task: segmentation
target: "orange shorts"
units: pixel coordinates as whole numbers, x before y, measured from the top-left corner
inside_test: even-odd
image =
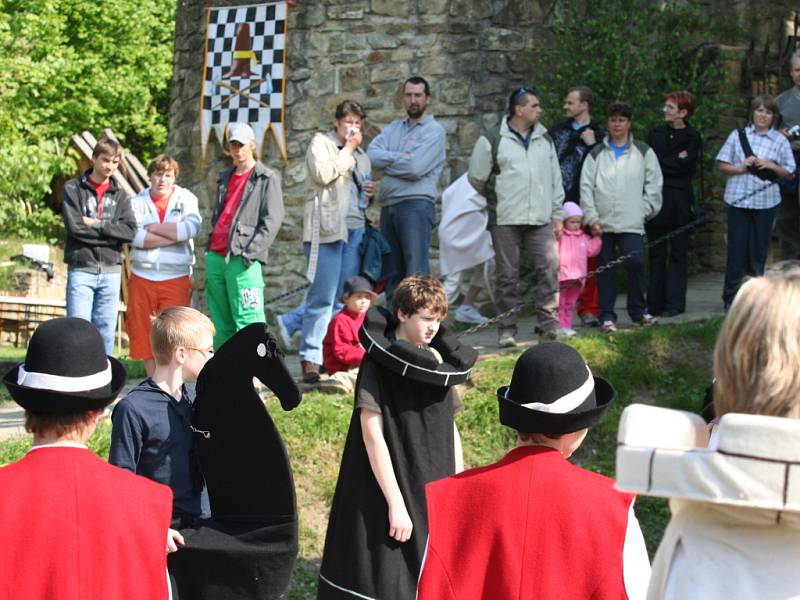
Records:
[[[192,285],[190,276],[181,277],[164,281],[152,281],[132,274],[128,280],[128,301],[125,325],[129,337],[131,358],[139,360],[152,359],[150,340],[151,318],[156,315],[162,310],[171,306],[189,306],[192,292]]]

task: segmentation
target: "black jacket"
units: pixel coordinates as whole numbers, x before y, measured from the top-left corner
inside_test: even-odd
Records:
[[[692,179],[695,173],[702,143],[700,135],[694,128],[687,124],[685,128],[677,129],[664,125],[653,129],[648,133],[647,141],[657,156],[663,174],[662,205],[661,211],[647,224],[659,226],[682,225],[689,222],[693,216],[693,196]]]
[[[278,233],[284,216],[284,209],[280,177],[278,173],[257,161],[246,184],[229,232],[227,254],[242,257],[244,263],[249,266],[255,259],[263,264],[267,262],[268,250]],[[217,183],[218,189],[211,224],[212,232],[224,207],[227,188],[233,168],[220,172]]]
[[[64,260],[72,268],[99,268],[119,265],[122,261],[122,244],[133,240],[137,230],[136,220],[127,194],[116,185],[112,178],[110,186],[103,196],[101,219],[91,226],[84,224],[83,216],[97,219],[97,200],[95,190],[87,180],[90,169],[81,176],[67,181],[63,189],[62,213],[66,230],[66,239]]]
[[[549,133],[554,142],[562,176],[562,182],[565,193],[564,202],[570,201],[579,204],[580,200],[580,176],[583,162],[593,146],[602,142],[605,135],[605,130],[593,121],[578,130],[572,128],[572,119],[568,119],[550,128]],[[594,131],[597,142],[592,146],[585,145],[580,136],[581,132],[587,127]]]

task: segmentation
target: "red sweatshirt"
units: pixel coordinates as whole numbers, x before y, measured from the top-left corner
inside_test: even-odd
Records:
[[[358,332],[363,323],[365,314],[355,314],[346,307],[334,316],[329,325],[326,336],[323,341],[323,360],[326,371],[329,375],[339,371],[344,371],[359,367],[365,352],[359,340]]]

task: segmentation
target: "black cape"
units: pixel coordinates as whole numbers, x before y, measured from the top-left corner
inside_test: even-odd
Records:
[[[408,542],[400,543],[390,538],[387,504],[370,467],[363,440],[359,412],[356,407],[352,415],[331,510],[321,568],[318,598],[325,599],[364,597],[397,600],[414,599],[427,538],[427,517],[424,489],[426,483],[454,474],[455,468],[453,421],[453,405],[447,397],[450,387],[423,382],[409,376],[416,371],[397,365],[399,355],[409,362],[422,363],[428,371],[431,352],[406,345],[395,353],[397,342],[390,344],[390,360],[386,359],[386,347],[378,348],[373,342],[390,339],[396,323],[383,309],[370,309],[361,338],[368,352],[362,363],[356,387],[357,395],[363,376],[377,376],[378,385],[376,399],[382,411],[384,434],[398,483],[413,524],[412,536]],[[461,345],[444,325],[431,345],[441,353],[448,379],[455,373],[468,373],[477,356],[474,349]]]
[[[298,551],[298,524],[294,484],[289,459],[278,431],[252,383],[254,375],[276,394],[284,410],[291,410],[300,403],[301,395],[284,362],[276,341],[263,323],[248,325],[231,337],[205,366],[198,379],[193,421],[200,467],[208,489],[212,518],[197,521],[181,529],[187,545],[167,557],[174,598],[182,600],[270,600],[284,597]]]

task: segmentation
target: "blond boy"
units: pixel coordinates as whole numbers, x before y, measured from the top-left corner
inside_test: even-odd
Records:
[[[214,353],[213,345],[214,327],[208,317],[189,307],[174,306],[164,310],[153,319],[150,337],[155,363],[153,375],[143,381],[126,395],[115,407],[112,417],[113,424],[109,462],[170,487],[174,494],[172,528],[179,529],[201,515],[202,478],[193,460],[193,437],[191,426],[194,393],[186,389],[185,382],[195,380],[207,361]]]

